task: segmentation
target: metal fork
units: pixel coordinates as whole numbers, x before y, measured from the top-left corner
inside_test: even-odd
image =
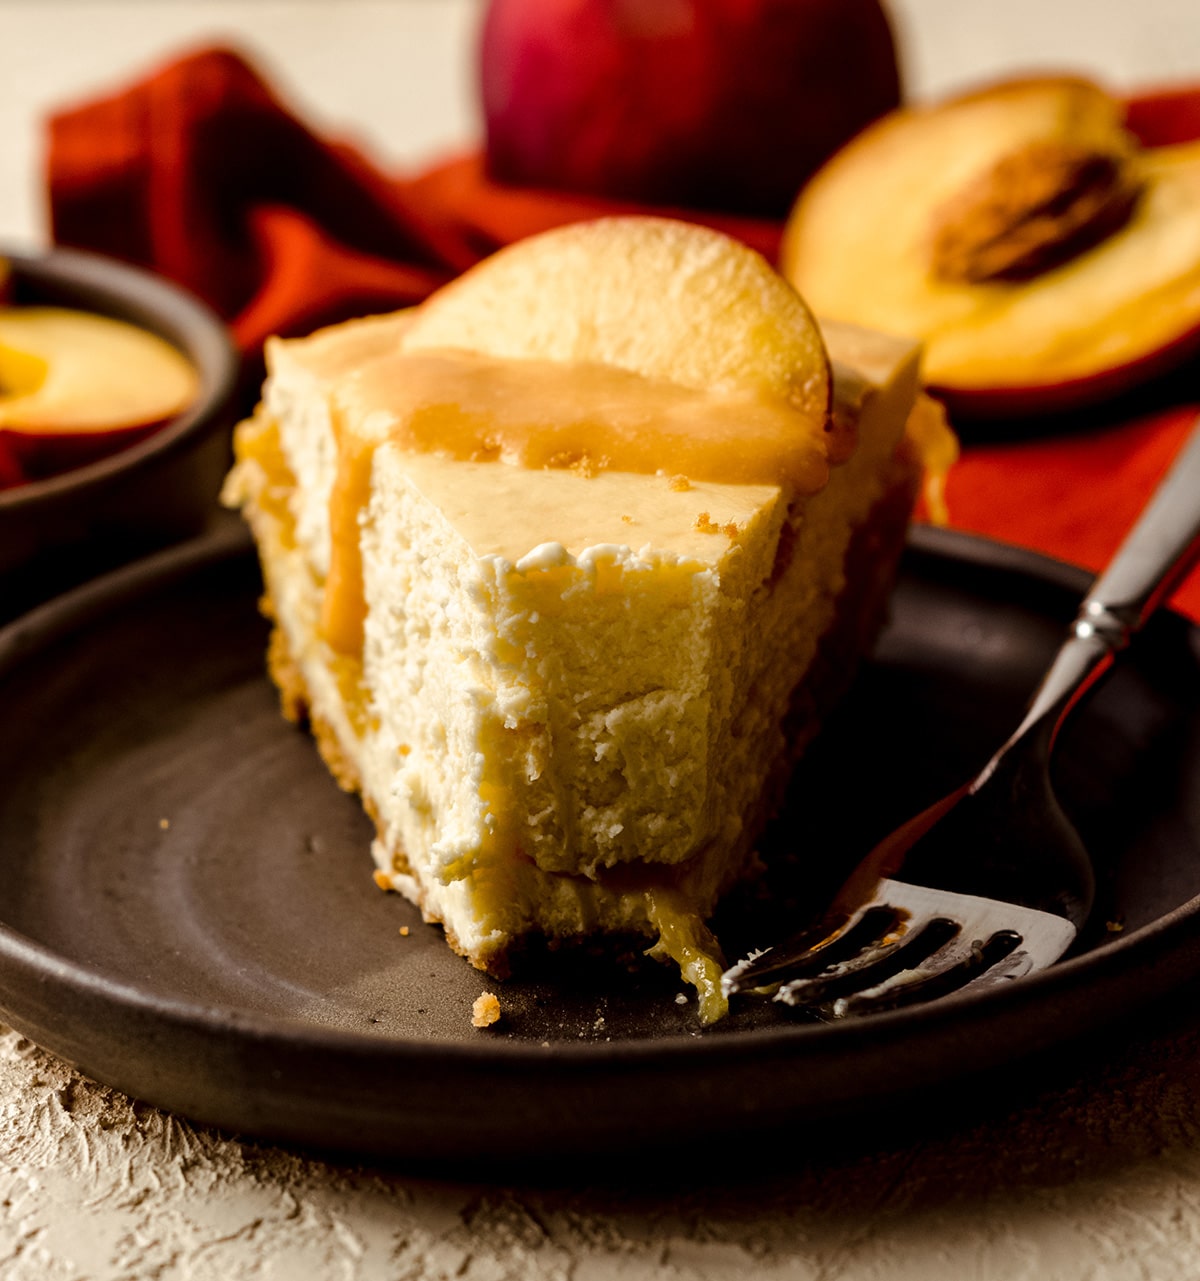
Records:
[[[750,954],[723,974],[722,989],[727,996],[754,991],[829,1019],[871,1013],[1009,981],[1054,963],[1069,949],[1089,916],[1094,898],[1094,872],[1082,840],[1056,801],[1049,775],[1051,753],[1061,725],[1200,555],[1200,430],[1198,426],[1105,571],[1097,578],[1018,728],[977,776],[888,835],[857,867],[819,918],[781,945]]]

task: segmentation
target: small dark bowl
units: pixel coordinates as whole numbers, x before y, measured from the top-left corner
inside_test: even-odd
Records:
[[[102,459],[65,472],[0,491],[0,621],[92,576],[154,549],[201,532],[214,515],[221,481],[229,462],[229,445],[238,358],[225,327],[207,307],[169,282],[117,261],[72,250],[54,249],[36,256],[0,251],[11,267],[11,301],[17,304],[61,306],[103,314],[141,326],[172,343],[190,359],[198,372],[199,390],[190,408],[151,434]]]

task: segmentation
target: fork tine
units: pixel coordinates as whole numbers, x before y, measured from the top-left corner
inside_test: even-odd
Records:
[[[969,939],[962,932],[946,947],[934,953],[914,969],[899,973],[877,986],[839,997],[825,1005],[820,1012],[827,1018],[836,1019],[895,1009],[973,988],[993,985],[1020,977],[1033,969],[1033,962],[1021,948],[1022,936],[1013,930],[1000,930],[985,939]]]
[[[889,940],[866,948],[846,961],[834,964],[810,976],[801,976],[784,981],[774,998],[791,1006],[817,1007],[826,1006],[860,991],[884,990],[895,979],[914,972],[932,957],[942,954],[961,932],[958,924],[943,915],[907,921]]]
[[[1022,937],[1021,951],[1030,958],[1031,967],[1043,968],[1058,959],[1070,946],[1076,935],[1076,926],[1064,917],[1015,903],[956,892],[943,891],[893,880],[882,880],[877,897],[913,915],[947,915],[960,922],[971,941],[985,940],[997,932],[1012,930]]]
[[[780,984],[774,999],[833,1018],[885,1009],[946,994],[973,985],[1005,981],[1045,966],[1063,954],[1075,938],[1075,926],[1064,918],[1011,903],[881,879],[874,897],[841,927],[830,932],[825,926],[810,931],[811,940],[799,947],[794,939],[777,953],[755,954],[728,970],[721,983],[728,994]]]
[[[725,996],[741,991],[764,988],[787,978],[828,968],[872,945],[879,945],[904,928],[904,913],[873,901],[864,904],[854,913],[846,915],[827,915],[818,923],[791,937],[782,945],[752,953],[728,969],[721,977]]]

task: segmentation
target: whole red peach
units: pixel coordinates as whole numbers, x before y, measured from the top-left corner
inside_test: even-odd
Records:
[[[666,205],[776,216],[784,214],[801,185],[833,152],[868,123],[897,105],[901,90],[893,33],[879,0],[492,0],[485,16],[481,40],[482,88],[489,173],[498,180]]]

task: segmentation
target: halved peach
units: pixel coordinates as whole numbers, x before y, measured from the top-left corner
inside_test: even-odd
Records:
[[[45,476],[99,459],[142,438],[182,411],[196,397],[197,377],[192,364],[174,347],[148,330],[98,314],[51,307],[0,307],[0,440],[29,477]]]
[[[818,313],[925,341],[925,377],[961,417],[1057,411],[1107,397],[1169,367],[1200,347],[1200,142],[1146,150],[1124,130],[1122,105],[1101,87],[1074,77],[1045,77],[1004,82],[939,104],[897,111],[867,130],[828,163],[801,192],[786,227],[780,267]]]

